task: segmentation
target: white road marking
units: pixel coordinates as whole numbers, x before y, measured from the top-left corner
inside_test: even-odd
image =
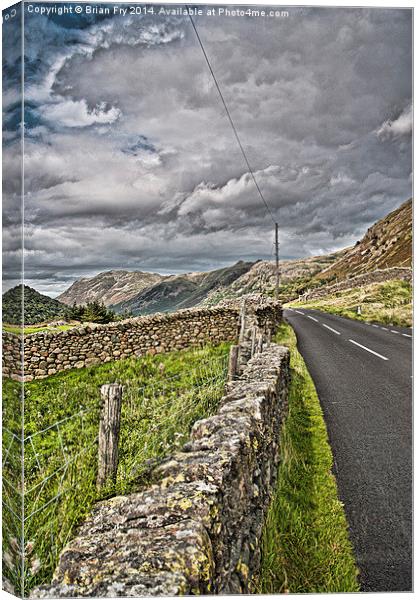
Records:
[[[329,330],[333,332],[338,335],[341,335],[341,333],[334,329],[323,323],[322,325]]]
[[[375,324],[371,325],[376,328],[380,327],[379,326]]]
[[[382,327],[381,328],[382,330],[389,331],[388,328]]]
[[[294,311],[297,312],[299,314],[304,315],[304,313],[298,310]]]
[[[408,334],[403,333],[402,335],[405,337],[412,338],[412,336]]]
[[[395,330],[391,330],[391,332],[396,334],[400,334],[401,333]]]
[[[386,361],[389,360],[389,359],[378,353],[366,347],[351,339],[349,339],[349,343],[350,342],[378,357]]]
[[[318,322],[318,319],[317,319],[310,315],[304,315],[306,316],[312,320],[316,322]]]

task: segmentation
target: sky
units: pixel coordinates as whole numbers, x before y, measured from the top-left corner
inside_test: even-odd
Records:
[[[188,17],[155,14],[129,15],[39,15],[25,7],[25,160],[25,283],[53,297],[66,289],[75,279],[112,269],[140,270],[167,273],[209,270],[244,260],[271,259],[275,230],[242,156]],[[276,18],[205,15],[206,7],[203,16],[193,17],[260,188],[279,226],[280,258],[287,259],[327,253],[354,244],[374,221],[378,220],[412,195],[412,47],[410,10],[354,8],[288,8],[288,17]],[[3,163],[6,174],[4,181],[4,237],[6,289],[19,281],[19,162],[16,158],[20,145],[19,90],[19,19],[4,26]]]

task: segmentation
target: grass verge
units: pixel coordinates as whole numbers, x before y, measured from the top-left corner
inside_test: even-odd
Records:
[[[362,288],[355,288],[341,291],[329,296],[306,302],[289,302],[290,306],[316,309],[333,314],[363,321],[408,327],[412,327],[412,286],[409,282],[396,280],[383,283],[371,284]],[[361,306],[361,314],[357,313],[357,306]]]
[[[291,381],[289,393],[289,413],[282,430],[281,447],[281,460],[276,488],[267,518],[262,541],[262,559],[259,586],[259,593],[315,593],[359,591],[356,566],[348,533],[348,528],[343,506],[338,497],[336,481],[331,471],[333,461],[322,411],[314,385],[303,360],[297,349],[296,337],[290,325],[282,324],[275,341],[291,348]]]

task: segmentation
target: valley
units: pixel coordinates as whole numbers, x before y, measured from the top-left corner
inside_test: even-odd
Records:
[[[175,275],[164,275],[142,271],[112,270],[76,280],[67,290],[54,299],[25,286],[25,324],[48,326],[51,319],[63,319],[68,321],[69,307],[98,303],[103,304],[115,320],[158,313],[172,312],[197,306],[215,306],[230,302],[250,294],[275,295],[276,266],[273,261],[259,260],[255,262],[239,261],[232,265],[206,272],[192,272]],[[359,284],[358,280],[361,275],[373,274],[381,283],[398,281],[398,276],[392,268],[403,268],[403,280],[411,281],[412,245],[412,200],[408,200],[369,228],[362,239],[353,246],[333,253],[299,259],[279,261],[279,300],[284,303],[299,301],[308,302],[317,302],[316,306],[324,309],[348,311],[354,315],[359,302],[368,297],[367,303],[375,303],[377,318],[390,318],[387,309],[395,309],[390,305],[382,304],[366,289],[373,281]],[[21,289],[17,287],[4,293],[4,324],[19,325],[21,318]],[[411,322],[406,315],[411,309],[411,300],[405,300],[406,292],[411,299],[411,287],[405,285],[403,289],[403,316],[399,322],[405,325]],[[309,297],[320,290],[330,295],[329,302],[319,303],[319,299]],[[344,294],[338,294],[339,302],[335,302],[335,291],[330,286],[343,285],[348,291]],[[357,297],[349,291],[354,288],[362,290]],[[395,298],[393,304],[400,302]]]

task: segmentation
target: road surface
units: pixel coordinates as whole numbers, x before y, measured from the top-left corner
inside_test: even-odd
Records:
[[[362,591],[409,591],[412,587],[412,329],[363,323],[309,309],[286,309],[283,315],[294,329],[298,340],[298,349],[303,356],[315,384],[324,414],[334,458],[334,467],[340,498],[344,504],[360,575]]]

